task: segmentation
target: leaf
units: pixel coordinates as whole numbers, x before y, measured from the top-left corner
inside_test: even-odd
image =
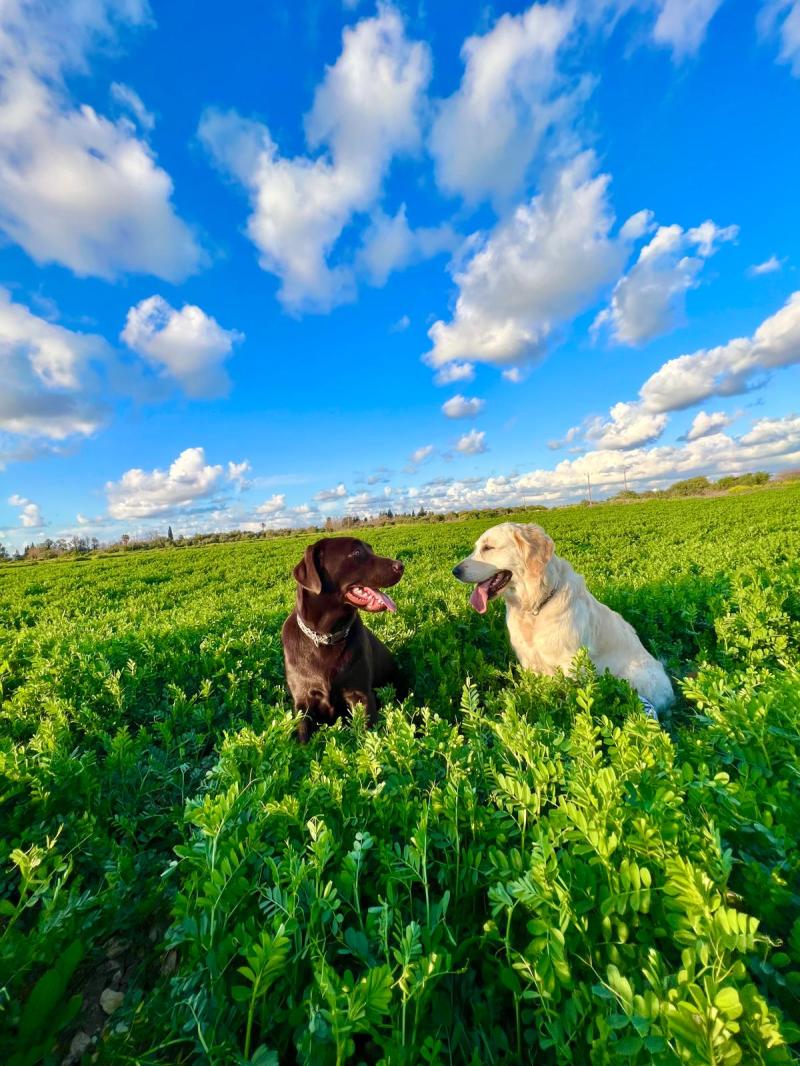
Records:
[[[73,941],[64,952],[54,967],[47,970],[35,984],[24,1006],[19,1026],[19,1036],[22,1041],[29,1042],[33,1036],[46,1027],[50,1018],[63,998],[68,984],[76,967],[83,956],[83,945],[78,941]]]

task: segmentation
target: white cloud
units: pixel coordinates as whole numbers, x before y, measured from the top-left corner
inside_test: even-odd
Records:
[[[552,4],[535,4],[518,16],[503,14],[485,35],[468,37],[460,51],[466,67],[459,90],[440,103],[430,136],[430,149],[435,161],[437,183],[447,193],[461,195],[470,202],[484,199],[506,200],[521,187],[533,159],[537,156],[548,133],[572,116],[576,103],[588,86],[569,90],[557,68],[558,55],[568,39],[573,22],[573,9]]]
[[[752,265],[748,270],[748,276],[757,276],[780,271],[783,265],[783,261],[773,254],[766,260],[758,264]]]
[[[353,296],[352,268],[328,263],[341,234],[355,214],[370,211],[378,201],[383,181],[394,155],[416,151],[420,141],[420,116],[430,72],[430,56],[426,45],[407,40],[401,15],[390,6],[381,6],[377,15],[344,29],[341,55],[326,71],[304,123],[309,150],[322,150],[318,156],[282,157],[267,127],[232,113],[208,110],[200,123],[199,136],[214,159],[249,190],[252,209],[246,230],[259,251],[261,267],[281,278],[280,298],[286,307],[324,309]]]
[[[130,86],[115,81],[110,88],[111,97],[122,109],[130,113],[142,129],[149,132],[155,127],[155,117],[146,107],[140,97]]]
[[[502,377],[506,380],[514,384],[518,384],[525,380],[527,373],[524,368],[515,366],[506,369],[502,371]]]
[[[410,229],[406,216],[406,207],[403,203],[395,216],[389,216],[379,210],[373,214],[371,221],[362,238],[362,245],[357,257],[357,265],[365,274],[370,283],[377,286],[383,286],[391,273],[412,264],[454,249],[459,239],[451,227],[446,224],[434,227]]]
[[[785,445],[791,449],[793,440],[800,434],[800,417],[794,414],[790,414],[783,417],[768,417],[757,421],[750,430],[739,439],[741,444],[751,447]]]
[[[694,418],[685,438],[690,442],[720,431],[730,425],[737,416],[720,411],[709,413],[700,410]]]
[[[480,413],[485,405],[485,400],[476,397],[468,398],[458,393],[445,402],[442,406],[442,411],[448,418],[455,419],[473,417]]]
[[[96,45],[114,41],[118,27],[143,25],[149,16],[145,0],[113,4],[108,0],[65,0],[58,4],[34,4],[19,0],[7,0],[0,10],[0,228],[38,263],[60,262],[78,274],[113,278],[124,272],[148,272],[175,281],[196,270],[204,258],[189,228],[178,218],[171,203],[172,183],[167,173],[158,166],[150,148],[126,118],[113,123],[87,105],[75,106],[64,85],[66,73],[88,68],[88,55]]]
[[[468,382],[473,380],[475,376],[475,371],[474,366],[470,363],[465,363],[451,362],[441,367],[434,376],[434,383],[438,386],[442,386],[461,381]]]
[[[606,450],[627,449],[650,442],[660,437],[667,425],[668,419],[667,414],[649,412],[636,403],[619,402],[610,409],[608,420],[590,418],[586,430],[586,437],[593,442],[597,448]]]
[[[21,508],[18,518],[20,528],[42,528],[45,524],[41,514],[40,506],[34,502],[16,494],[9,497],[8,501],[11,506]]]
[[[718,227],[710,220],[687,231],[678,225],[660,226],[653,237],[641,250],[634,266],[615,286],[610,305],[597,316],[592,328],[595,332],[603,325],[609,326],[616,342],[632,345],[640,345],[667,331],[682,321],[685,292],[699,284],[698,278],[706,259],[716,251],[719,244],[734,239],[739,232],[736,226]]]
[[[389,332],[394,333],[398,333],[406,331],[411,324],[411,318],[406,314],[404,314],[390,326]]]
[[[789,65],[794,76],[800,78],[800,0],[764,0],[759,19],[759,29],[763,37],[777,35],[779,39],[779,60]]]
[[[227,465],[227,478],[236,485],[238,491],[242,491],[251,485],[247,478],[247,474],[251,472],[251,464],[247,460],[237,463],[230,460]]]
[[[474,455],[482,453],[488,450],[485,440],[485,431],[479,431],[474,429],[459,438],[455,446],[456,451],[464,455]]]
[[[118,521],[145,518],[187,508],[201,500],[214,496],[220,489],[224,480],[222,465],[207,464],[203,447],[187,448],[174,460],[167,471],[156,469],[149,472],[136,468],[128,470],[118,482],[107,482],[105,488],[110,516]]]
[[[272,516],[285,510],[286,498],[285,494],[273,494],[271,497],[256,508],[256,514],[268,516]]]
[[[577,430],[600,449],[628,449],[653,440],[662,434],[667,424],[669,413],[693,406],[716,396],[722,397],[740,394],[763,385],[771,370],[800,363],[800,292],[795,292],[778,312],[765,320],[751,337],[735,339],[724,345],[677,357],[666,362],[643,383],[637,401],[616,403],[606,418],[590,417],[579,427],[573,427],[563,442],[551,442],[559,447],[578,436]],[[721,421],[710,427],[707,419],[719,419],[720,415],[702,416],[698,415],[694,436],[687,435],[690,444],[711,435],[709,429],[719,431]]]
[[[675,58],[679,59],[696,53],[705,38],[708,25],[717,10],[721,6],[722,0],[657,0],[657,6],[660,10],[653,31],[654,42],[670,47]]]
[[[19,435],[59,440],[75,435],[88,436],[100,427],[106,416],[105,409],[98,399],[99,383],[98,369],[108,357],[109,348],[100,336],[78,333],[36,316],[27,308],[12,301],[8,290],[0,287],[0,430]]]
[[[454,274],[459,293],[452,322],[436,321],[428,333],[434,345],[425,360],[435,368],[462,359],[506,366],[540,357],[557,326],[586,307],[600,288],[618,276],[627,255],[627,245],[609,235],[614,219],[607,200],[608,175],[592,176],[595,161],[592,153],[583,153],[564,167],[539,196],[517,208],[511,217],[500,222],[488,237],[474,237],[468,246],[466,261]]]
[[[645,382],[640,391],[641,402],[651,411],[665,411],[678,410],[704,401],[713,396],[728,396],[740,394],[762,383],[769,371],[800,362],[800,291],[794,293],[780,310],[765,320],[751,337],[737,338],[719,347],[704,349],[668,361]]]
[[[334,500],[343,498],[347,496],[347,490],[344,484],[342,483],[329,489],[322,490],[314,495],[314,500],[328,502]]]
[[[555,505],[585,498],[589,477],[595,499],[615,493],[627,486],[641,491],[666,486],[674,480],[699,475],[718,477],[727,474],[739,474],[761,468],[773,469],[800,464],[800,416],[790,415],[780,419],[765,419],[756,423],[751,432],[737,439],[719,432],[694,441],[673,445],[660,445],[626,451],[599,449],[574,458],[561,460],[555,467],[530,470],[519,475],[456,480],[442,479],[413,490],[396,489],[393,506],[398,510],[403,503],[436,511],[539,503]]]
[[[223,363],[231,354],[234,344],[244,339],[244,335],[235,330],[226,330],[219,326],[215,319],[196,306],[187,304],[178,312],[161,297],[155,295],[141,301],[129,310],[121,338],[126,344],[163,373],[175,379],[189,397],[206,398],[227,394],[230,384]]]
[[[655,20],[651,25],[650,34],[653,43],[671,49],[674,61],[681,61],[696,53],[705,39],[709,24],[723,0],[584,0],[581,9],[588,21],[599,24],[609,33],[618,18],[633,10],[639,10]]]
[[[581,437],[584,431],[584,426],[577,425],[569,428],[562,439],[554,439],[547,442],[547,447],[551,450],[559,450],[573,443]]]
[[[434,445],[427,445],[419,448],[412,452],[409,458],[412,464],[419,464],[432,455],[434,451]]]

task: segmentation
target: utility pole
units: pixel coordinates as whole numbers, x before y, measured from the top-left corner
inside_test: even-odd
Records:
[[[590,477],[587,473],[587,478],[588,500],[589,504],[592,504],[592,493],[591,486]]]
[[[624,486],[626,493],[628,490],[627,473],[627,469],[625,465],[623,465]]]

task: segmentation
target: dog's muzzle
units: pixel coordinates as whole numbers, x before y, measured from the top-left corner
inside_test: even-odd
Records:
[[[475,584],[486,580],[494,576],[498,571],[497,567],[475,559],[468,557],[454,567],[452,571],[454,577],[465,583]]]

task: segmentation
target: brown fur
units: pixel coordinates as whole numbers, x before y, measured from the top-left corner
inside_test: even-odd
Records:
[[[287,681],[298,717],[297,734],[303,744],[320,724],[329,724],[359,704],[365,707],[369,726],[375,724],[377,705],[374,689],[398,681],[395,661],[389,651],[362,622],[357,609],[344,599],[347,590],[356,584],[385,589],[396,584],[403,574],[403,563],[375,555],[367,544],[353,537],[323,539],[308,548],[294,571],[297,587],[296,606],[283,625],[282,638]],[[318,646],[301,630],[297,622],[298,611],[304,623],[316,632],[338,634],[351,622],[351,627],[345,639],[338,643]]]

